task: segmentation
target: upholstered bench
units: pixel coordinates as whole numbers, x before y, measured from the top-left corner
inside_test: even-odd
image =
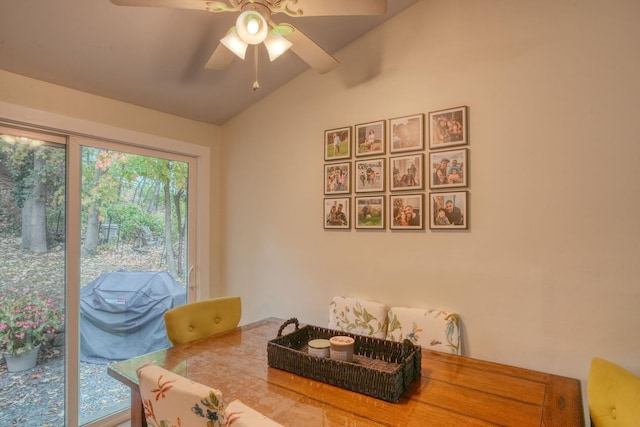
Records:
[[[329,306],[329,319],[328,328],[378,338],[385,339],[387,335],[387,316],[388,306],[381,303],[350,297],[335,296],[332,300]]]
[[[332,329],[394,341],[402,341],[407,338],[415,344],[428,349],[461,355],[461,322],[459,314],[438,310],[403,307],[390,307],[383,303],[351,297],[335,296],[329,305],[329,322],[328,327]]]
[[[388,312],[388,326],[386,338],[393,341],[400,341],[407,339],[424,348],[444,352],[461,355],[461,333],[460,318],[458,314],[439,310],[413,308],[405,307],[391,307]]]

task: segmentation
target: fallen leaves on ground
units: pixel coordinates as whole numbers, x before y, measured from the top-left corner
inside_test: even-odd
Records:
[[[64,347],[41,346],[37,367],[26,372],[8,373],[4,359],[0,357],[0,426],[34,426],[43,427],[64,426]],[[0,235],[0,293],[4,293],[10,288],[29,288],[45,294],[59,307],[64,307],[65,295],[65,247],[62,243],[43,254],[36,254],[20,249],[20,237]],[[163,249],[160,245],[137,250],[130,245],[120,243],[99,248],[98,255],[81,259],[80,283],[83,287],[102,274],[122,269],[132,271],[161,271],[167,268],[163,261]],[[82,362],[80,366],[80,411],[83,423],[93,420],[92,416],[105,416],[104,411],[122,410],[129,405],[129,389],[107,374],[107,365],[95,365]]]

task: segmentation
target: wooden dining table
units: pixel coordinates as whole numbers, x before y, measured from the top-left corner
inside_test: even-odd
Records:
[[[286,427],[341,426],[543,426],[584,427],[584,414],[579,380],[526,369],[428,350],[422,350],[421,376],[412,382],[396,404],[270,367],[267,360],[267,342],[276,337],[284,319],[267,318],[194,342],[158,351],[113,364],[107,369],[110,375],[131,388],[131,427],[146,426],[136,373],[138,367],[149,361],[188,378],[221,390],[227,402],[237,399]]]

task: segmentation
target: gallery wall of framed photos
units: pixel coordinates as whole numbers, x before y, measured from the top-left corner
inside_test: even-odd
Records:
[[[424,230],[427,226],[433,230],[469,229],[469,157],[468,106],[452,108],[369,122],[325,130],[323,139],[324,169],[323,227],[327,229],[400,230]]]

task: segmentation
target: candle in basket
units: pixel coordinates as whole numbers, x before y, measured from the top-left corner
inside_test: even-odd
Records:
[[[309,355],[311,355],[324,358],[329,357],[330,344],[329,340],[323,339],[315,339],[308,342],[308,351]]]
[[[329,339],[330,345],[330,357],[333,359],[347,361],[353,361],[354,344],[355,340],[353,338],[346,336],[334,336]]]

